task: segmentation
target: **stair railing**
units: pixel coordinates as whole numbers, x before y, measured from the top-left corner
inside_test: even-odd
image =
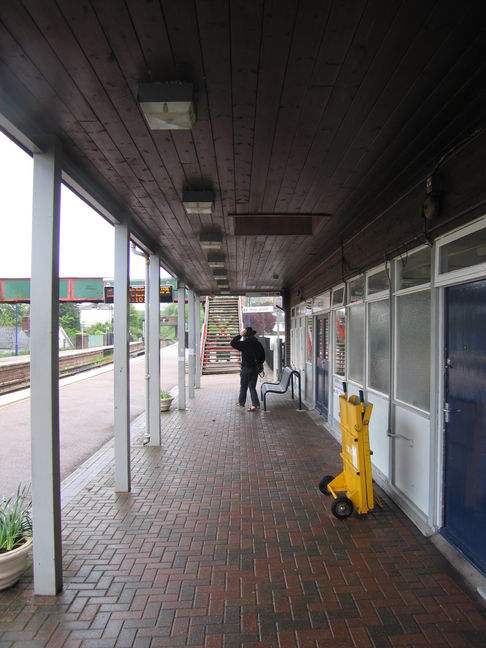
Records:
[[[209,296],[206,296],[205,303],[205,310],[203,324],[201,333],[200,350],[201,348],[200,357],[200,368],[201,374],[203,373],[204,365],[205,349],[207,337],[207,329],[209,310]]]
[[[239,296],[238,299],[238,308],[239,328],[239,333],[243,328],[243,296]]]

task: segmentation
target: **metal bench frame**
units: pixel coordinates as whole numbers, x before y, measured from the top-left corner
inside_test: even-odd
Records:
[[[287,392],[290,384],[291,388],[291,395],[294,400],[294,376],[296,377],[298,382],[299,410],[302,410],[301,395],[301,377],[298,371],[287,366],[283,370],[281,379],[279,383],[265,382],[261,384],[261,400],[263,400],[264,411],[266,411],[266,399],[267,393],[271,393],[282,394]]]

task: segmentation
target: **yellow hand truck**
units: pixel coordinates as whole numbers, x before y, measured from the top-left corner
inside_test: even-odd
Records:
[[[319,490],[326,495],[334,497],[331,508],[333,514],[339,519],[343,520],[350,516],[355,509],[358,514],[365,514],[374,509],[374,498],[370,455],[372,455],[369,444],[369,434],[368,427],[373,406],[370,402],[365,406],[363,392],[359,391],[359,396],[353,395],[347,400],[347,385],[343,383],[343,394],[339,397],[342,440],[342,451],[340,455],[343,462],[343,471],[336,477],[327,475],[322,478],[319,484]],[[377,504],[382,506],[377,497]]]

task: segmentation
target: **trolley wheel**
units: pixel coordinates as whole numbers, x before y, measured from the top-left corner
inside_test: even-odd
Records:
[[[339,519],[343,520],[350,516],[353,512],[353,505],[352,501],[348,498],[344,496],[341,496],[333,500],[331,508],[333,514]]]
[[[320,481],[318,486],[320,491],[327,496],[331,495],[330,491],[328,489],[328,484],[335,479],[334,478],[334,477],[330,475],[325,475]]]

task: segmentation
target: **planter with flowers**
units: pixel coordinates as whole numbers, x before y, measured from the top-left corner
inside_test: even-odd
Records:
[[[170,392],[166,391],[161,391],[160,394],[160,411],[167,411],[169,410],[172,403],[173,399],[174,398]]]
[[[25,569],[27,563],[28,553],[32,544],[32,529],[31,504],[28,495],[28,487],[19,485],[16,494],[7,499],[3,497],[0,503],[0,591],[16,583]]]

